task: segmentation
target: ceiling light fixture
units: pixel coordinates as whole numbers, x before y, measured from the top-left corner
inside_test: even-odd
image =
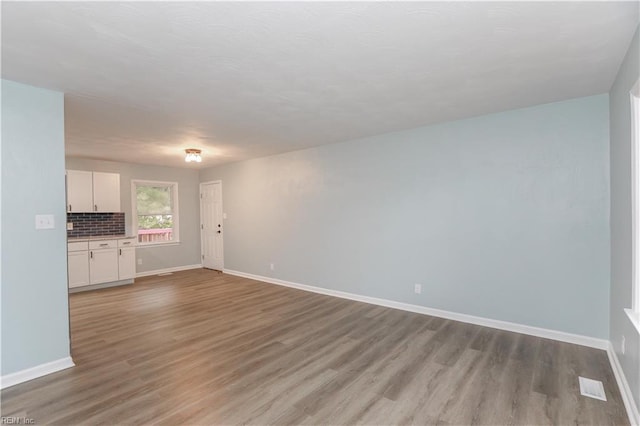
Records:
[[[199,149],[185,149],[186,154],[185,158],[185,162],[196,162],[200,163],[202,161],[201,154],[201,150]]]

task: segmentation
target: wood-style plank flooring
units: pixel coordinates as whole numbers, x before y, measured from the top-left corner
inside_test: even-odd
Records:
[[[285,288],[203,269],[138,279],[134,285],[70,295],[73,368],[2,390],[2,415],[32,418],[38,424],[156,424],[160,425],[285,424],[345,425],[436,424],[562,424],[625,425],[628,421],[615,380],[604,351]],[[608,402],[581,397],[578,386],[578,375],[604,381]]]

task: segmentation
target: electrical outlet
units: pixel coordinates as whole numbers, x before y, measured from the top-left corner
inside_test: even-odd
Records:
[[[67,230],[73,230],[73,222],[68,222],[67,225]]]
[[[414,284],[414,292],[417,294],[421,294],[422,287],[421,284]]]
[[[274,263],[270,263],[270,270],[273,271],[274,271],[275,268]]]
[[[624,355],[625,353],[625,336],[622,336],[621,343],[621,354]]]
[[[143,261],[140,257],[138,260],[137,258],[137,263],[138,265],[142,265]]]

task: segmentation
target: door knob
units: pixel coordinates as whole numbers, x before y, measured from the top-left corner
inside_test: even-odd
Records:
[[[222,232],[219,230],[216,232],[220,234]]]

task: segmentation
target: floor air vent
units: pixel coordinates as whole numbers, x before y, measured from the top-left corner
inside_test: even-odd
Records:
[[[606,398],[604,390],[603,383],[600,381],[590,379],[579,376],[580,391],[583,396],[585,396],[601,400],[606,402]]]

